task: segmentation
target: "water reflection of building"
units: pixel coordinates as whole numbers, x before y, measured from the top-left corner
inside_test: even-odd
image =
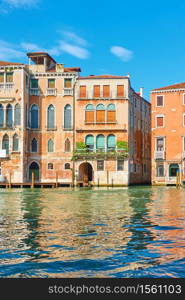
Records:
[[[48,201],[42,211],[42,215],[39,220],[38,235],[38,241],[43,251],[49,251],[49,256],[55,260],[61,260],[86,259],[103,259],[110,256],[119,248],[126,248],[132,234],[124,227],[125,222],[129,222],[130,217],[132,213],[132,209],[129,204],[128,197],[126,196],[123,201],[115,201],[112,194],[105,192],[108,195],[106,201],[101,201],[101,197],[97,199],[98,195],[94,192],[85,193],[76,191],[76,194],[67,195],[58,193],[52,199],[52,206]],[[123,192],[127,195],[127,191]]]
[[[157,259],[161,262],[160,263],[183,258],[184,260],[185,254],[185,219],[184,190],[182,189],[171,188],[165,189],[157,189],[153,188],[152,201],[148,206],[149,218],[152,218],[153,225],[150,229],[151,233],[155,236],[155,243],[148,244],[147,248],[151,251],[159,252],[161,256]]]

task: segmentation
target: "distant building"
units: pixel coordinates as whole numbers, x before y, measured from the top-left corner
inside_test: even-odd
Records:
[[[179,172],[181,179],[185,174],[185,82],[176,84],[152,90],[151,93],[152,117],[152,184],[172,184],[176,183],[176,177]]]
[[[80,67],[67,68],[62,64],[58,64],[48,53],[42,52],[27,53],[29,60],[29,65],[0,61],[0,182],[8,182],[11,175],[11,183],[25,183],[31,181],[33,172],[36,181],[43,183],[55,182],[57,178],[59,184],[86,184],[90,182],[95,185],[113,184],[126,185],[134,183],[145,183],[150,182],[150,104],[138,93],[133,90],[130,84],[129,76],[112,76],[108,75],[79,77]]]

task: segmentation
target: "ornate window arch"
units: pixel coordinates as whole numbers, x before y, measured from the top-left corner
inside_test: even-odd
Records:
[[[54,129],[55,127],[55,109],[53,105],[51,103],[48,107],[47,112],[47,128],[50,129]]]
[[[30,109],[30,127],[34,129],[38,129],[39,127],[39,112],[38,105],[34,104],[33,104]]]
[[[19,151],[19,138],[17,134],[15,133],[13,136],[13,151]]]
[[[71,105],[67,104],[64,108],[64,129],[71,129],[72,127],[72,109]]]
[[[15,106],[14,113],[14,121],[15,125],[21,125],[21,108],[20,104],[17,103]]]
[[[51,139],[49,139],[48,142],[48,152],[54,152],[54,141]]]

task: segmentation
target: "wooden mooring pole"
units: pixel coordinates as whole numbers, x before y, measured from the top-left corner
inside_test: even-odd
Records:
[[[9,188],[11,188],[11,171],[9,174]]]
[[[31,188],[34,188],[35,182],[35,175],[33,171],[32,174],[32,181]]]
[[[56,188],[58,188],[58,171],[56,171]]]

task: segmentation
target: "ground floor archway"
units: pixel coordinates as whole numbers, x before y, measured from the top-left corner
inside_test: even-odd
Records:
[[[90,163],[85,162],[83,163],[79,166],[79,173],[78,180],[84,182],[82,183],[86,183],[87,184],[88,182],[93,180],[93,169]]]
[[[178,172],[179,174],[179,165],[177,164],[170,164],[169,167],[169,177],[176,177],[177,175]]]
[[[34,173],[34,177],[35,181],[39,181],[40,176],[39,173],[40,173],[39,170],[39,166],[37,162],[32,162],[29,167],[29,179],[31,182],[32,178],[32,173]]]

